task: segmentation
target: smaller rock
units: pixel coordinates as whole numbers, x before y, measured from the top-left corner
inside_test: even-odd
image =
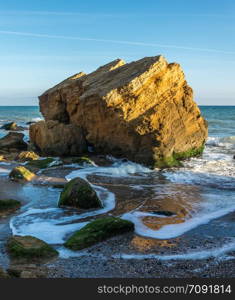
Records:
[[[49,157],[48,158],[36,160],[32,160],[27,163],[26,166],[40,169],[43,169],[54,166],[58,166],[61,165],[61,162],[53,158]]]
[[[16,160],[23,162],[34,160],[38,160],[39,158],[39,157],[35,152],[31,151],[24,151],[20,153],[16,158]]]
[[[19,236],[15,235],[15,236],[10,237],[7,243],[7,249],[10,255],[14,258],[49,258],[58,255],[58,252],[48,244],[41,240],[31,236]]]
[[[11,180],[18,181],[20,180],[31,181],[35,176],[36,175],[24,167],[22,166],[17,166],[19,167],[15,167],[10,173],[9,176]]]
[[[0,139],[0,150],[3,150],[13,152],[13,150],[27,150],[27,143],[24,142],[23,137],[24,139],[24,134],[21,133],[11,132],[9,134],[4,137]]]
[[[235,155],[234,154],[233,159],[235,159]]]
[[[2,129],[10,131],[23,131],[24,129],[23,127],[19,126],[14,122],[10,122],[10,123],[5,124],[0,128]]]
[[[118,218],[114,217],[104,217],[106,218],[101,218],[94,221],[88,224],[84,227],[78,231],[73,234],[65,243],[64,246],[73,250],[78,250],[83,249],[97,243],[105,240],[111,237],[128,232],[134,230],[134,225],[132,222]]]
[[[15,200],[11,199],[3,199],[5,200],[0,200],[0,212],[5,211],[11,210],[15,210],[19,208],[21,205],[20,201]]]
[[[88,182],[80,178],[75,178],[69,182],[65,185],[64,189],[61,193],[58,206],[67,206],[85,209],[102,207],[102,204],[95,191]]]

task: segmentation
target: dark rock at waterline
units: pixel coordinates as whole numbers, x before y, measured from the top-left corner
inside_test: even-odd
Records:
[[[235,159],[235,155],[234,154],[233,159]]]
[[[168,211],[152,211],[151,213],[158,215],[167,216],[168,217],[173,216],[176,214],[174,212]]]
[[[20,201],[19,201],[12,199],[5,199],[1,200],[0,198],[0,213],[3,212],[11,210],[11,211],[14,210],[18,209],[21,205]]]
[[[24,131],[25,128],[21,126],[18,126],[15,122],[12,122],[5,124],[0,128],[2,129],[10,131]]]
[[[95,191],[88,182],[80,178],[75,178],[66,184],[62,192],[61,193],[58,206],[68,206],[72,207],[85,209],[102,207],[102,204]]]
[[[27,143],[24,142],[23,137],[24,139],[24,134],[20,133],[10,132],[9,134],[4,137],[0,139],[0,151],[2,150],[11,152],[16,151],[23,150],[27,150]]]
[[[88,224],[84,227],[75,233],[68,239],[64,245],[68,248],[74,250],[78,250],[83,249],[97,243],[105,240],[111,237],[128,232],[134,230],[134,225],[132,222],[115,217],[104,217],[106,218],[101,218],[94,221]]]
[[[26,259],[35,258],[48,258],[53,257],[58,255],[58,252],[46,243],[43,241],[32,236],[16,236],[18,235],[10,237],[7,243],[7,249],[11,257],[16,258],[28,258]]]

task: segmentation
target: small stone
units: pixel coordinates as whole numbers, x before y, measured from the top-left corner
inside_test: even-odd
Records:
[[[9,176],[11,180],[18,181],[23,180],[27,181],[31,181],[35,176],[35,174],[30,171],[26,168],[22,166],[17,166],[19,167],[15,167],[10,173]]]

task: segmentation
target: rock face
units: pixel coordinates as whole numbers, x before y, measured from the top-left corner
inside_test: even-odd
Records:
[[[71,125],[79,127],[87,142],[92,145],[98,153],[108,154],[125,157],[131,160],[153,166],[170,166],[178,164],[178,160],[201,153],[207,136],[207,125],[193,99],[193,92],[186,82],[184,74],[179,64],[175,63],[168,63],[162,56],[147,57],[128,64],[121,60],[114,61],[87,75],[80,73],[62,82],[39,97],[40,103],[40,109],[47,122],[31,126],[31,139],[36,145],[40,144],[41,137],[35,133],[35,128],[40,128],[44,132],[49,132],[45,129],[52,120],[62,123],[64,127]],[[64,139],[65,146],[61,148],[57,146],[49,147],[48,152],[60,154],[65,153],[64,148],[68,145]],[[51,146],[53,138],[51,135],[47,141]],[[57,126],[63,126],[56,122]]]
[[[27,148],[27,143],[24,142],[23,137],[24,139],[24,134],[20,133],[14,133],[12,132],[0,139],[0,150],[7,151],[13,152],[11,151],[26,150]]]
[[[87,149],[86,142],[81,128],[76,125],[59,123],[60,122],[51,120],[46,122],[42,121],[36,123],[30,126],[30,138],[34,143],[37,148],[45,155],[53,155],[57,156],[57,155],[61,156],[68,155],[75,155],[84,153]]]

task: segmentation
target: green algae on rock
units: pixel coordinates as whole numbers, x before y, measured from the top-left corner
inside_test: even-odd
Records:
[[[22,180],[31,181],[35,176],[35,174],[30,171],[26,168],[22,166],[17,166],[19,167],[15,167],[10,173],[9,176],[11,180],[15,180],[16,181]]]
[[[31,167],[42,169],[44,169],[55,165],[59,165],[60,163],[56,161],[56,159],[49,157],[48,158],[35,160],[32,160],[27,163],[26,166]]]
[[[132,222],[115,217],[104,217],[106,218],[101,218],[94,221],[88,224],[84,227],[78,231],[73,234],[65,243],[64,246],[73,250],[79,250],[85,248],[114,236],[128,232],[134,230],[134,225]]]
[[[19,236],[15,235],[15,236],[10,237],[7,243],[7,249],[11,257],[16,258],[48,258],[53,257],[58,255],[58,252],[53,248],[49,245],[43,241],[32,236]]]
[[[58,205],[61,206],[68,206],[85,209],[102,207],[102,204],[95,191],[88,182],[83,179],[79,178],[74,178],[69,182],[65,185],[64,189],[61,193]]]
[[[163,158],[156,161],[154,165],[155,168],[162,168],[181,167],[182,165],[182,161],[189,158],[194,157],[196,157],[201,156],[204,150],[204,143],[202,146],[198,148],[194,148],[184,152],[179,152],[177,153],[173,152],[172,156]]]
[[[1,200],[0,198],[0,213],[4,211],[13,210],[18,209],[21,205],[20,201],[15,200],[11,199],[7,199]]]

